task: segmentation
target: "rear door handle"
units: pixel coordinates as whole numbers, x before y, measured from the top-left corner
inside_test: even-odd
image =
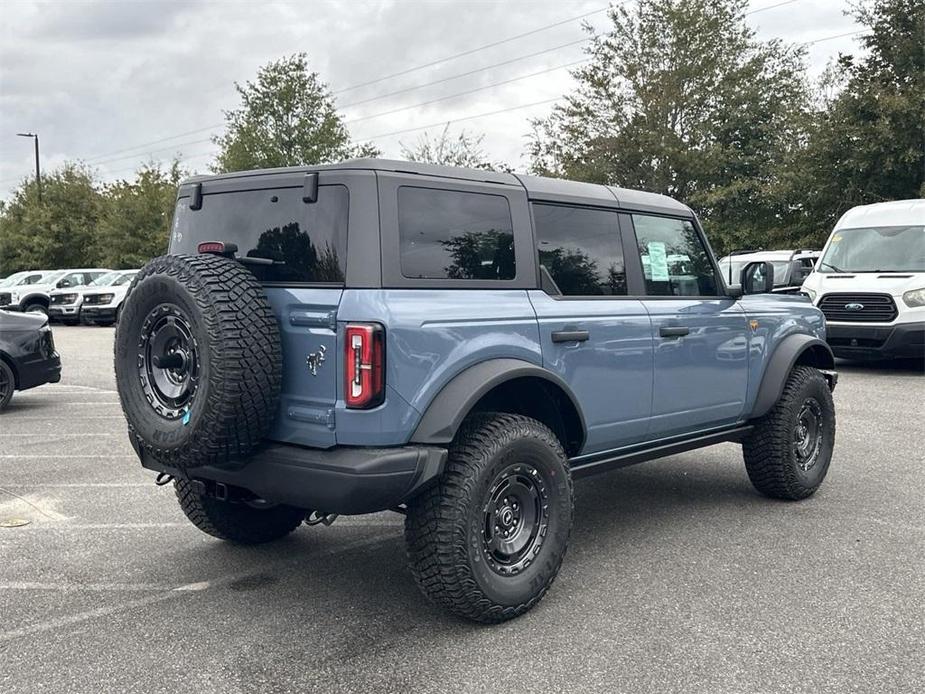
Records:
[[[589,331],[585,330],[572,330],[570,331],[555,331],[551,333],[552,342],[556,343],[571,342],[578,342],[587,341],[589,338]]]
[[[680,337],[688,335],[690,331],[688,327],[675,327],[661,326],[659,332],[661,337]]]

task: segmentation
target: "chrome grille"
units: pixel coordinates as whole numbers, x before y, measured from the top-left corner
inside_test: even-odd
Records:
[[[895,319],[897,312],[895,304],[891,296],[884,294],[874,294],[870,293],[860,294],[837,293],[824,295],[818,305],[828,321],[843,322],[890,322]]]

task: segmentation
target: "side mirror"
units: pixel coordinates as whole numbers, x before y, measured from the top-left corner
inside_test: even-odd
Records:
[[[812,267],[804,266],[802,262],[797,260],[792,263],[790,286],[801,286],[803,282],[812,272]]]
[[[768,262],[753,262],[745,266],[742,270],[740,276],[740,283],[743,294],[752,294],[769,293],[773,291],[774,283],[774,274],[773,265]]]

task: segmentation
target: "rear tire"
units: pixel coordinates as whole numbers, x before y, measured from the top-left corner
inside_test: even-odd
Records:
[[[437,484],[413,499],[408,505],[405,534],[410,569],[420,589],[433,602],[458,615],[479,622],[500,622],[526,613],[544,596],[557,574],[566,551],[573,517],[572,483],[565,454],[557,437],[542,423],[521,415],[486,413],[474,415],[464,423],[450,449],[446,470]]]
[[[198,528],[211,536],[234,543],[247,545],[265,543],[285,537],[297,528],[305,518],[306,514],[304,510],[284,505],[276,505],[265,508],[251,506],[244,502],[235,502],[223,501],[198,494],[190,482],[175,479],[175,491],[180,507],[189,520]]]
[[[791,371],[780,398],[771,410],[757,422],[753,431],[743,443],[743,452],[747,473],[754,487],[767,497],[790,500],[804,499],[815,493],[827,474],[834,448],[836,422],[833,398],[825,378],[816,368],[798,365]]]
[[[32,313],[39,313],[48,316],[48,309],[44,304],[40,303],[30,303],[23,308],[23,312]]]

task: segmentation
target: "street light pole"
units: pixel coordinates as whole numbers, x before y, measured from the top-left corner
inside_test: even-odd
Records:
[[[37,190],[39,203],[42,203],[42,190],[39,153],[39,139],[37,134],[33,133],[17,133],[17,136],[33,138],[34,142],[36,177]]]

